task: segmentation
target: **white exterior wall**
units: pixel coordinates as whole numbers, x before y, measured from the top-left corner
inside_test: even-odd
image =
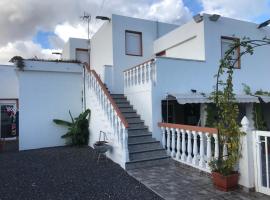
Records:
[[[106,79],[104,76],[105,75],[104,70],[104,66],[107,65],[113,66],[113,61],[112,32],[112,22],[110,21],[111,22],[106,21],[93,37],[91,39],[91,47],[90,58],[91,56],[90,66],[99,74],[102,81]]]
[[[75,60],[77,59],[76,54],[76,48],[83,49],[89,49],[89,43],[87,39],[75,38],[69,38],[68,42],[64,45],[64,47],[62,51],[62,55],[61,58],[65,60]]]
[[[205,31],[206,60],[207,69],[209,73],[213,74],[218,66],[221,55],[221,36],[229,36],[241,38],[245,37],[249,37],[251,39],[261,39],[266,36],[270,37],[270,28],[266,27],[261,29],[257,29],[258,25],[254,23],[241,21],[233,19],[221,17],[217,22],[213,22],[209,20],[208,15],[204,15]],[[262,47],[256,49],[253,55],[247,55],[241,58],[241,69],[235,71],[234,84],[234,88],[236,93],[243,93],[243,89],[242,82],[248,85],[255,91],[261,89],[266,91],[270,91],[270,84],[268,84],[269,78],[268,74],[270,72],[268,52],[270,52],[270,45]]]
[[[163,35],[176,28],[177,26],[175,25],[152,21],[120,16],[116,15],[112,15],[112,19],[113,51],[113,86],[112,93],[123,93],[124,88],[123,79],[123,72],[124,70],[139,64],[149,59],[154,56],[154,50],[153,45],[155,40]],[[143,56],[131,56],[125,54],[125,30],[129,30],[133,31],[142,32],[142,50]]]
[[[19,149],[22,150],[65,145],[65,143],[61,136],[66,133],[67,129],[61,126],[54,124],[52,120],[55,119],[61,119],[70,121],[69,112],[69,109],[75,118],[82,110],[82,66],[78,64],[70,63],[41,62],[39,61],[25,61],[26,66],[24,71],[18,71],[19,79],[20,118],[19,127],[20,131],[19,140]]]
[[[16,73],[16,67],[12,65],[0,65],[0,82],[1,80],[0,87],[0,99],[16,99],[19,97],[18,90],[18,79]]]
[[[114,129],[111,125],[97,98],[93,90],[89,90],[87,86],[86,95],[87,95],[86,102],[86,107],[90,109],[91,110],[90,129],[89,127],[90,133],[89,144],[93,149],[94,147],[94,143],[98,141],[99,141],[100,130],[101,131],[105,132],[107,137],[106,140],[112,148],[107,152],[106,153],[107,156],[115,162],[121,165],[122,168],[125,168],[124,152],[119,142],[120,139]],[[101,135],[101,140],[103,140],[103,135]]]
[[[168,33],[154,42],[154,52],[155,54],[163,51],[166,51],[166,55],[163,56],[167,57],[170,57],[188,59],[205,60],[205,56],[204,35],[204,24],[203,22],[197,23],[192,20],[192,21],[189,22]]]

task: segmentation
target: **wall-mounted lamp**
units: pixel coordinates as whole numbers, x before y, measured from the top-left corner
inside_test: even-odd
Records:
[[[110,20],[110,18],[105,16],[96,16],[96,19],[105,20],[111,21]]]
[[[210,20],[215,22],[216,21],[220,18],[220,15],[216,14],[213,14],[210,16],[209,17]]]
[[[198,15],[193,16],[193,20],[197,23],[201,22],[203,20],[203,16],[200,14],[196,14]]]
[[[262,28],[269,25],[270,23],[270,19],[262,23],[258,26],[258,29]]]

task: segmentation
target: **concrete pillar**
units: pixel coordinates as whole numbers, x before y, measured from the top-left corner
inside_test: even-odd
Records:
[[[240,175],[239,184],[243,186],[248,189],[251,189],[255,187],[254,165],[253,143],[254,142],[252,138],[252,132],[250,127],[250,123],[247,117],[246,116],[242,119],[241,124],[242,125],[241,130],[247,134],[243,136],[242,136],[241,140],[242,146],[241,157],[239,161],[239,171]]]

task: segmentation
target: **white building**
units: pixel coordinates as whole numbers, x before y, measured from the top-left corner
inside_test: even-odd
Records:
[[[178,161],[203,171],[210,172],[208,164],[213,157],[218,155],[217,148],[217,129],[209,127],[205,127],[207,114],[205,108],[210,102],[207,97],[212,92],[220,60],[228,47],[234,40],[246,37],[253,39],[261,39],[265,37],[270,37],[270,28],[266,27],[258,29],[258,24],[222,17],[216,18],[210,15],[205,14],[181,26],[159,22],[113,15],[102,26],[90,40],[72,39],[65,45],[62,54],[62,60],[78,60],[85,64],[83,70],[81,64],[46,62],[26,60],[26,71],[19,71],[19,100],[21,105],[20,130],[20,141],[21,149],[37,148],[62,145],[58,134],[50,135],[54,131],[62,131],[52,125],[50,120],[55,117],[64,118],[65,109],[68,113],[69,104],[76,114],[87,108],[91,109],[90,133],[91,132],[89,145],[92,146],[99,138],[100,131],[105,131],[112,149],[106,155],[126,169],[161,164],[166,164],[170,157]],[[236,66],[234,77],[234,87],[240,110],[239,123],[242,117],[246,116],[242,122],[243,129],[248,135],[244,138],[243,157],[239,164],[241,176],[240,184],[249,188],[255,187],[259,191],[270,194],[270,187],[260,180],[270,178],[262,175],[266,165],[260,158],[262,146],[255,145],[255,140],[261,142],[260,135],[269,139],[270,132],[250,132],[254,129],[253,116],[253,105],[259,102],[257,98],[245,95],[243,89],[243,83],[249,85],[253,91],[261,90],[270,91],[268,80],[270,72],[267,53],[270,49],[270,45],[257,49],[253,56],[243,56]],[[268,127],[270,127],[270,97],[262,97],[266,103],[263,108]],[[40,108],[31,92],[34,88],[37,92],[37,100],[43,104]],[[42,120],[38,118],[37,113],[32,110],[32,103],[42,114]],[[36,124],[29,128],[30,116],[35,116]],[[41,136],[37,138],[36,131],[38,126],[42,127]],[[46,80],[55,77],[48,85]],[[29,140],[30,136],[37,140]],[[33,81],[38,85],[31,85]],[[53,96],[58,98],[49,99]]]
[[[210,15],[204,14],[198,18],[180,26],[151,21],[113,15],[111,19],[104,24],[91,39],[90,64],[89,73],[86,74],[86,106],[92,110],[92,120],[90,126],[91,132],[90,145],[97,141],[100,130],[107,132],[109,136],[109,140],[114,149],[107,155],[127,169],[140,166],[154,165],[166,162],[168,155],[178,161],[209,173],[208,161],[219,152],[211,145],[217,144],[216,129],[204,127],[207,115],[205,108],[210,103],[207,97],[213,90],[215,83],[214,75],[218,72],[219,62],[231,43],[235,40],[244,38],[259,39],[270,36],[270,28],[266,27],[258,29],[258,24],[222,17],[216,18]],[[257,98],[245,95],[242,83],[249,85],[253,91],[261,90],[270,92],[270,86],[268,82],[268,75],[270,71],[267,53],[270,49],[269,45],[257,49],[253,56],[243,56],[237,64],[234,74],[234,89],[240,110],[239,123],[244,116],[248,118],[250,128],[254,128],[253,119],[253,104],[260,102]],[[255,172],[253,153],[259,151],[255,146],[253,150],[246,150],[244,154],[248,153],[250,159],[242,159],[240,163],[240,173],[244,176],[252,177]],[[270,101],[269,97],[263,97],[265,102],[264,107],[265,117],[269,127],[269,117]],[[246,187],[254,187],[256,180],[251,178],[247,180],[241,177],[240,184]],[[246,119],[242,122],[245,126]],[[162,147],[166,148],[167,154]],[[160,141],[162,145],[156,144]]]

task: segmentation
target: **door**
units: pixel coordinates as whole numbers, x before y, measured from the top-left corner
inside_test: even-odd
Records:
[[[262,131],[254,131],[254,135],[256,138],[256,146],[255,150],[256,154],[255,165],[255,174],[257,183],[256,184],[256,189],[257,191],[265,194],[270,195],[270,132]]]
[[[17,137],[16,124],[16,102],[8,101],[10,102],[4,101],[6,102],[0,101],[0,138],[12,139],[13,138]]]

